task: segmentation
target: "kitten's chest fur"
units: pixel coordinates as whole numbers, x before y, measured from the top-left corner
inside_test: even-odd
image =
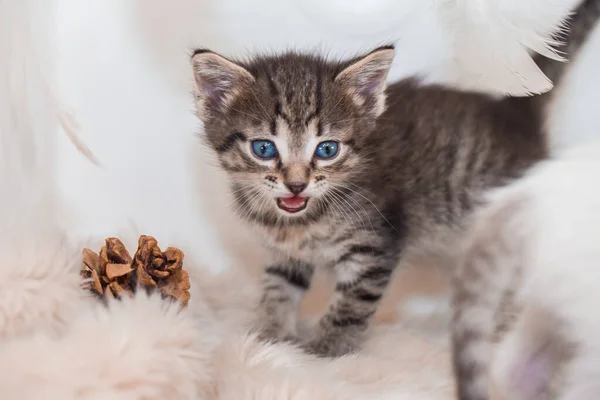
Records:
[[[270,252],[286,257],[303,260],[320,267],[330,267],[337,260],[344,250],[348,243],[355,235],[349,226],[336,224],[329,217],[324,217],[319,221],[309,225],[262,227],[261,231],[264,236],[266,247]]]

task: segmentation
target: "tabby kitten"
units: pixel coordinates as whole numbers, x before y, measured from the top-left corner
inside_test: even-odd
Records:
[[[393,46],[385,46],[348,61],[328,61],[314,54],[287,53],[273,56],[259,56],[244,62],[233,61],[206,49],[196,50],[192,56],[197,114],[204,124],[205,139],[217,155],[223,169],[228,172],[238,214],[262,233],[271,259],[265,270],[264,289],[259,309],[260,329],[265,338],[298,340],[305,350],[324,356],[339,356],[357,348],[399,261],[423,250],[451,251],[452,233],[458,232],[470,210],[480,201],[483,191],[520,176],[528,167],[547,156],[548,150],[540,98],[506,98],[498,100],[486,95],[461,91],[438,85],[423,85],[415,78],[401,80],[386,88],[386,80],[394,55]],[[337,277],[334,299],[309,338],[298,338],[297,309],[317,267],[332,269]],[[540,65],[556,81],[562,68],[547,59]],[[570,41],[573,51],[580,41]]]

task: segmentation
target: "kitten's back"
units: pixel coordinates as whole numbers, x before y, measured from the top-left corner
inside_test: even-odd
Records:
[[[362,184],[380,200],[380,208],[391,210],[401,201],[405,206],[401,213],[390,212],[390,220],[397,214],[406,219],[409,226],[420,226],[420,230],[429,234],[443,225],[448,226],[460,225],[462,220],[481,200],[482,191],[503,185],[519,177],[529,168],[549,156],[549,137],[544,127],[546,106],[555,91],[539,96],[515,98],[508,97],[499,99],[479,93],[462,91],[438,85],[423,85],[416,79],[405,79],[389,86],[387,90],[388,105],[385,112],[378,118],[376,128],[357,145],[370,157]],[[600,15],[600,0],[585,0],[578,7],[570,21],[571,31],[563,38],[563,43],[559,48],[567,58],[573,59],[594,27]],[[556,82],[560,81],[568,67],[567,63],[546,59],[539,56],[535,59],[542,70]]]

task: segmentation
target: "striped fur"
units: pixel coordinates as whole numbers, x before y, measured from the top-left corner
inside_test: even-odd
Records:
[[[417,252],[453,252],[453,238],[485,190],[511,181],[547,155],[547,139],[543,129],[541,103],[537,98],[495,98],[434,85],[423,85],[416,79],[406,79],[385,88],[386,75],[393,59],[393,47],[383,47],[351,60],[336,62],[315,55],[290,52],[274,56],[260,56],[245,62],[229,60],[208,50],[197,50],[192,57],[197,113],[204,123],[205,141],[215,152],[223,169],[229,173],[236,212],[262,234],[271,259],[266,269],[258,325],[265,338],[300,340],[305,349],[321,355],[334,356],[353,351],[359,344],[399,261]],[[298,338],[296,311],[317,267],[333,270],[338,278],[335,295],[328,311],[308,338]],[[307,185],[301,195],[309,198],[306,209],[293,215],[277,207],[277,198],[291,195],[286,184],[299,182]],[[252,154],[251,143],[255,140],[271,140],[278,149],[278,157],[263,161]],[[338,140],[341,153],[333,160],[319,160],[313,156],[319,141]]]

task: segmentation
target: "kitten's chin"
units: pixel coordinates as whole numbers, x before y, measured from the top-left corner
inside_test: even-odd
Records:
[[[310,199],[305,197],[297,196],[282,198],[276,198],[277,207],[286,215],[295,215],[302,214],[306,209],[308,205]]]

